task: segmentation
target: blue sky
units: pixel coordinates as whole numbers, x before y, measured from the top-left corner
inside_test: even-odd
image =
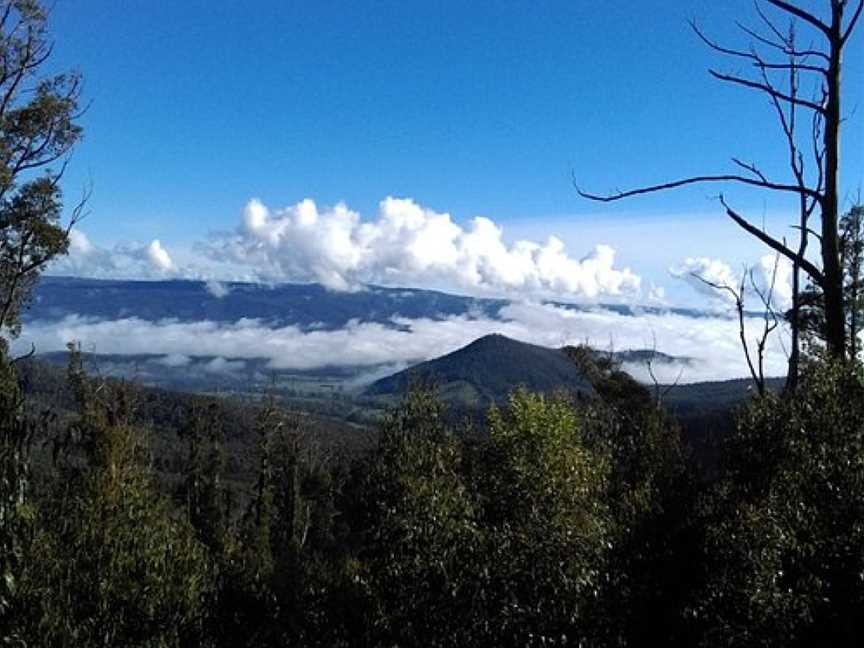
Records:
[[[583,186],[601,191],[698,173],[726,170],[731,155],[759,162],[765,172],[786,177],[783,143],[766,100],[753,92],[725,86],[708,77],[707,66],[733,71],[741,67],[709,52],[688,28],[687,18],[695,18],[719,41],[745,45],[733,20],[757,21],[750,1],[542,2],[291,2],[58,0],[50,20],[56,39],[54,65],[80,68],[91,107],[83,119],[86,134],[64,181],[70,196],[90,177],[94,185],[91,216],[82,227],[97,245],[158,240],[176,256],[212,231],[237,228],[243,208],[253,196],[274,209],[312,198],[321,207],[343,201],[365,217],[373,217],[385,196],[407,197],[462,224],[480,214],[503,226],[505,239],[560,237],[575,258],[602,242],[618,250],[618,261],[653,282],[670,283],[664,270],[687,255],[712,255],[737,265],[761,250],[727,223],[712,196],[718,187],[696,187],[605,206],[579,199],[570,182],[574,172]],[[847,122],[843,160],[844,192],[856,192],[864,182],[864,115],[859,109]],[[847,50],[845,103],[848,113],[864,99],[864,28]],[[726,194],[756,218],[782,225],[787,205],[770,196],[729,187]]]

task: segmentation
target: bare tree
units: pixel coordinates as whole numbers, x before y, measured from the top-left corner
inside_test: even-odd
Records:
[[[696,273],[691,273],[692,277],[714,289],[728,293],[733,299],[739,326],[739,337],[749,371],[760,396],[764,396],[766,389],[765,362],[765,353],[768,339],[778,326],[779,322],[773,301],[779,260],[779,255],[775,260],[769,285],[765,288],[760,288],[754,276],[752,268],[745,267],[740,282],[737,286],[711,281]],[[748,281],[751,287],[758,297],[762,306],[763,327],[760,333],[755,339],[755,349],[751,350],[747,336],[745,301]]]
[[[793,264],[793,306],[789,316],[793,338],[789,361],[790,386],[794,388],[798,370],[799,355],[800,271],[804,272],[823,294],[825,306],[825,337],[829,353],[839,358],[847,355],[846,323],[838,226],[841,116],[841,87],[843,52],[864,8],[864,0],[826,0],[830,5],[830,18],[825,20],[793,3],[782,0],[763,0],[789,18],[789,28],[782,31],[764,9],[759,0],[754,0],[761,26],[755,29],[738,22],[738,27],[752,40],[749,49],[726,47],[710,39],[695,22],[690,22],[694,31],[707,46],[724,55],[749,63],[755,73],[749,76],[708,70],[715,79],[766,94],[772,103],[787,141],[792,182],[768,178],[755,163],[732,158],[737,170],[733,173],[696,176],[609,194],[597,194],[577,189],[580,195],[588,199],[607,202],[699,183],[738,183],[796,196],[799,204],[799,244],[794,247],[756,226],[730,205],[721,193],[720,200],[727,214],[735,223]],[[816,32],[821,40],[819,45],[801,46],[796,35],[796,24],[802,23]],[[813,98],[803,97],[800,91],[801,78],[815,79],[819,89]],[[808,258],[808,241],[811,236],[819,241],[821,267]],[[800,112],[809,113],[810,122],[805,145],[799,132]],[[810,225],[811,218],[817,211],[821,226],[817,232]]]
[[[665,385],[661,384],[656,375],[654,369],[654,363],[657,358],[657,351],[656,334],[652,332],[652,344],[645,362],[646,369],[654,388],[654,398],[655,406],[658,410],[662,410],[664,398],[679,384],[680,380],[684,373],[684,366],[680,368],[676,377],[672,383]]]

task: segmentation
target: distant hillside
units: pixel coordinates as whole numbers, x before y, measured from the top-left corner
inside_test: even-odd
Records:
[[[561,351],[518,341],[499,334],[485,336],[458,350],[446,355],[420,364],[375,382],[367,388],[366,394],[372,396],[396,396],[404,392],[412,380],[421,379],[430,380],[438,386],[444,399],[466,404],[485,404],[504,399],[515,388],[520,385],[536,391],[548,391],[561,388],[590,394],[591,388],[578,369]]]
[[[478,299],[428,290],[386,288],[371,286],[366,290],[354,292],[332,292],[318,284],[289,284],[223,283],[215,290],[205,282],[186,280],[151,281],[102,280],[47,276],[41,279],[34,292],[34,297],[24,319],[55,321],[71,315],[110,320],[133,317],[150,321],[170,319],[186,322],[206,321],[235,322],[243,318],[260,319],[276,326],[294,325],[303,328],[335,329],[343,327],[352,320],[391,324],[394,317],[439,319],[454,316],[474,314],[495,318],[508,301],[495,299]]]
[[[353,292],[333,292],[318,284],[279,283],[275,284],[231,282],[209,285],[204,281],[186,280],[140,281],[88,279],[69,277],[43,276],[35,289],[32,303],[24,315],[26,321],[55,321],[71,315],[103,320],[134,318],[150,321],[169,319],[185,322],[209,321],[216,322],[235,322],[243,318],[259,319],[277,326],[293,325],[305,329],[339,329],[352,321],[373,322],[393,326],[393,317],[440,319],[455,316],[481,316],[500,320],[500,311],[511,302],[505,299],[477,298],[429,290],[367,286],[365,290]],[[577,311],[589,311],[599,308],[630,316],[645,313],[669,312],[692,317],[704,315],[700,311],[605,304],[571,304],[550,302],[559,307]]]

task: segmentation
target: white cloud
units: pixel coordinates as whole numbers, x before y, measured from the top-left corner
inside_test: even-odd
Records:
[[[739,291],[740,279],[727,263],[721,260],[707,257],[688,257],[677,266],[669,270],[670,274],[674,277],[685,281],[700,293],[726,304],[735,304],[735,297],[730,291],[713,286],[725,286],[734,290]]]
[[[581,260],[571,258],[559,238],[551,236],[543,243],[521,240],[507,245],[501,228],[488,218],[475,216],[465,228],[454,222],[449,214],[426,209],[412,200],[389,197],[380,203],[376,219],[366,221],[342,203],[324,210],[308,199],[285,209],[273,211],[254,198],[244,207],[241,225],[234,234],[215,238],[209,244],[198,246],[215,262],[251,267],[261,279],[283,281],[316,281],[334,290],[356,290],[369,283],[458,288],[472,293],[579,298],[633,298],[639,295],[641,279],[628,268],[615,268],[615,249],[601,244]]]
[[[187,355],[174,353],[174,354],[165,355],[157,360],[158,363],[168,367],[175,368],[188,366],[191,362],[191,358]]]
[[[155,269],[164,273],[168,273],[173,272],[176,268],[170,256],[158,239],[154,239],[146,248],[146,258]]]
[[[73,228],[70,232],[68,253],[64,256],[54,260],[48,270],[49,274],[97,278],[155,278],[178,273],[178,268],[158,238],[145,245],[134,243],[119,243],[110,248],[103,248],[93,243],[83,231]]]
[[[792,306],[792,284],[793,266],[787,258],[770,255],[762,255],[757,262],[742,267],[742,275],[736,274],[727,263],[719,259],[705,257],[687,258],[677,266],[668,270],[672,276],[684,280],[699,292],[727,305],[735,304],[735,298],[731,291],[713,286],[727,286],[740,294],[741,289],[741,280],[746,277],[744,288],[745,307],[763,311],[765,305],[756,293],[756,289],[771,300],[771,307],[781,313]]]
[[[69,234],[69,244],[68,253],[52,264],[51,271],[57,274],[65,274],[77,276],[110,276],[117,271],[117,264],[109,251],[99,247],[92,243],[83,231],[73,228]]]
[[[552,347],[589,342],[594,347],[619,350],[651,348],[655,342],[657,351],[693,359],[686,366],[681,382],[724,379],[748,375],[738,339],[737,320],[720,316],[693,317],[671,313],[643,313],[633,317],[598,308],[587,313],[546,304],[514,303],[501,310],[503,321],[482,317],[459,316],[441,320],[394,318],[395,327],[352,321],[343,329],[305,331],[293,326],[274,328],[256,320],[241,320],[230,325],[211,322],[182,323],[174,321],[151,322],[133,318],[101,322],[72,316],[58,322],[31,322],[15,345],[26,352],[32,340],[39,352],[63,350],[67,341],[78,340],[85,350],[100,353],[163,354],[166,365],[182,366],[182,357],[205,356],[226,359],[267,358],[273,367],[285,369],[309,369],[333,365],[373,367],[387,363],[400,366],[448,353],[487,333],[498,332],[516,339]],[[777,335],[771,337],[766,358],[767,375],[782,375],[785,370],[785,358]],[[228,370],[242,367],[217,363],[212,370]],[[761,319],[747,319],[748,326],[760,327]],[[677,375],[678,365],[667,368]]]
[[[649,302],[658,305],[664,305],[668,304],[666,297],[666,291],[664,287],[657,285],[652,282],[649,290],[648,297]]]
[[[230,294],[230,287],[224,283],[213,280],[205,282],[205,290],[212,296],[218,299],[221,299]]]
[[[792,264],[787,258],[770,255],[763,255],[754,269],[753,279],[756,285],[766,296],[770,293],[773,307],[779,311],[785,311],[792,307],[793,288],[792,284],[793,268]]]
[[[242,360],[230,360],[220,356],[212,359],[205,364],[203,370],[209,373],[220,374],[237,372],[242,371],[246,368],[246,363]]]

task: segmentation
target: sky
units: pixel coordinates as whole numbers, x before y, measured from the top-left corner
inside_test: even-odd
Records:
[[[765,97],[712,80],[705,70],[741,71],[741,64],[710,52],[689,29],[687,19],[695,19],[719,42],[747,46],[734,20],[759,24],[750,1],[540,2],[302,2],[266,1],[56,0],[50,20],[56,43],[52,67],[80,69],[85,81],[85,139],[76,150],[63,184],[70,199],[92,181],[91,215],[81,224],[69,261],[56,272],[114,276],[320,281],[335,290],[356,289],[367,281],[449,289],[468,293],[549,296],[578,300],[695,302],[706,296],[672,275],[697,267],[737,272],[742,263],[760,264],[766,251],[725,219],[715,197],[721,187],[704,185],[603,206],[578,197],[572,183],[600,192],[699,173],[728,171],[730,156],[756,161],[767,174],[786,179],[784,144]],[[846,54],[843,192],[848,201],[864,184],[864,115],[855,110],[864,95],[864,46],[860,28]],[[721,188],[737,207],[779,235],[788,234],[790,204],[770,195],[733,186]],[[818,10],[825,2],[803,3]]]

